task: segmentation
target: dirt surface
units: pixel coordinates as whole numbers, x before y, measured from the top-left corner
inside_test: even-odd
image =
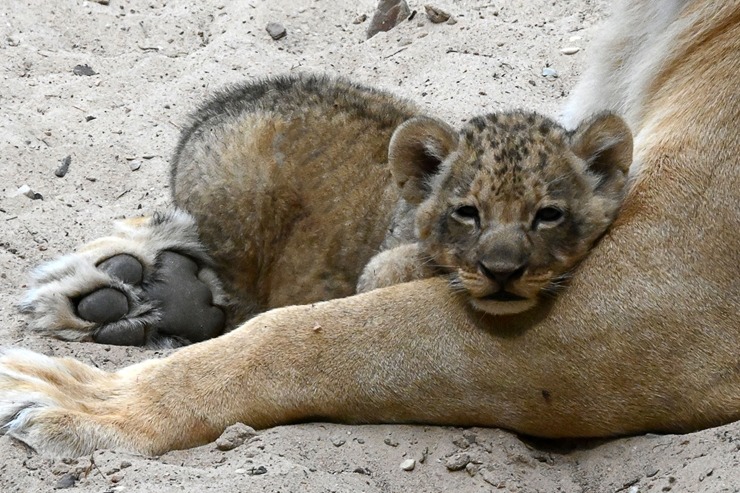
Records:
[[[48,354],[69,355],[108,370],[163,352],[62,342],[37,337],[16,309],[30,268],[109,231],[111,220],[145,214],[168,206],[167,163],[185,116],[204,97],[225,84],[266,75],[297,71],[333,72],[407,96],[455,126],[477,113],[525,106],[554,116],[583,66],[607,2],[599,0],[550,1],[446,0],[431,4],[451,14],[453,20],[436,24],[427,19],[423,3],[409,0],[413,18],[366,41],[365,33],[376,5],[375,0],[344,1],[291,0],[111,1],[109,5],[79,0],[61,2],[6,0],[0,8],[0,59],[3,71],[0,81],[0,344],[28,347]],[[146,491],[365,492],[472,492],[483,491],[556,492],[740,492],[740,422],[721,427],[683,436],[649,435],[615,440],[572,443],[532,442],[501,430],[408,426],[346,426],[314,423],[265,430],[232,450],[221,450],[214,444],[152,458],[101,450],[89,457],[50,460],[5,437],[0,438],[0,492],[26,492],[68,488],[81,492]],[[273,22],[284,26],[287,35],[275,41],[265,28]],[[219,442],[221,449],[237,444],[232,435]],[[69,156],[67,173],[57,168]],[[553,69],[558,77],[543,75],[543,69]],[[568,56],[561,49],[580,48]]]

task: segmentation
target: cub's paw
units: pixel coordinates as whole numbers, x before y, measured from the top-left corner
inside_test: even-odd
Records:
[[[199,241],[194,219],[184,211],[174,210],[165,214],[120,222],[115,235],[96,240],[82,247],[79,251],[42,265],[34,271],[31,287],[21,305],[21,310],[31,315],[33,329],[60,339],[122,345],[177,346],[218,336],[224,331],[226,298],[208,257]]]
[[[431,277],[436,275],[428,261],[424,260],[417,243],[408,243],[382,251],[371,258],[364,268],[357,285],[356,292],[361,293],[393,285]]]

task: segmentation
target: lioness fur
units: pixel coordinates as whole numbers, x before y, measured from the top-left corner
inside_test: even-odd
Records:
[[[740,149],[736,76],[740,63],[740,6],[735,2],[665,2],[674,7],[656,13],[654,1],[628,2],[603,29],[612,36],[585,77],[585,86],[606,87],[614,77],[622,81],[601,100],[575,93],[571,110],[587,115],[606,108],[621,108],[635,134],[635,162],[630,170],[631,190],[613,228],[581,265],[569,289],[556,299],[513,317],[481,316],[437,277],[326,302],[273,310],[254,318],[228,335],[182,349],[166,359],[146,361],[108,374],[71,359],[50,358],[23,350],[6,350],[0,359],[0,417],[8,432],[41,451],[53,454],[81,454],[102,446],[151,454],[210,441],[236,420],[259,428],[316,417],[345,422],[413,422],[497,426],[544,437],[609,436],[648,431],[683,432],[740,419],[740,322],[737,309],[740,273],[740,217],[737,212],[740,177],[736,164]],[[650,43],[653,38],[631,34],[649,31],[666,42]]]

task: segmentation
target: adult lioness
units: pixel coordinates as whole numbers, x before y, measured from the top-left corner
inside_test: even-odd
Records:
[[[6,351],[0,372],[0,413],[10,432],[35,447],[51,453],[80,453],[102,445],[150,453],[197,444],[214,437],[228,424],[238,420],[261,427],[315,416],[350,422],[404,421],[502,426],[541,436],[604,436],[648,430],[684,431],[740,418],[739,320],[736,306],[740,268],[735,258],[740,242],[737,207],[740,184],[736,162],[740,144],[735,124],[739,115],[734,78],[740,51],[740,7],[735,3],[701,1],[684,4],[635,2],[605,29],[615,37],[592,73],[594,87],[609,88],[606,100],[578,99],[583,115],[605,107],[624,108],[636,133],[632,191],[612,232],[585,261],[569,290],[554,302],[516,317],[481,317],[436,279],[404,284],[341,300],[269,311],[223,337],[187,348],[164,360],[149,361],[108,374],[71,360],[49,358],[20,350]],[[613,84],[603,74],[618,77]]]

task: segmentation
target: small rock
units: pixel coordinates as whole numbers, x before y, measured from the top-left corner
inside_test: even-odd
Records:
[[[472,445],[473,444],[477,443],[477,435],[474,431],[470,430],[464,430],[462,433],[464,438],[468,441],[468,443]]]
[[[123,474],[118,473],[113,475],[108,478],[112,483],[119,483],[123,478],[124,477]]]
[[[250,469],[246,472],[250,475],[262,475],[267,473],[267,468],[264,466],[259,466]]]
[[[58,178],[64,177],[67,173],[71,164],[72,159],[70,154],[61,160],[60,164],[55,171],[55,176],[60,177]]]
[[[384,439],[384,443],[389,446],[393,447],[397,447],[399,444],[399,442],[394,440],[390,437],[388,437]]]
[[[119,469],[124,469],[130,467],[131,467],[132,463],[128,461],[122,461],[119,467],[121,468]]]
[[[476,475],[480,469],[481,465],[470,462],[465,467],[465,471],[472,477]]]
[[[549,67],[545,67],[542,71],[542,75],[546,77],[549,77],[556,78],[559,76],[558,72],[554,69]]]
[[[380,0],[378,6],[368,27],[366,33],[368,39],[380,32],[384,32],[388,31],[405,20],[410,16],[411,12],[405,0]]]
[[[582,37],[577,35],[576,35],[569,37],[569,42],[574,43],[582,40]]]
[[[413,459],[408,459],[404,461],[400,464],[400,468],[403,470],[408,471],[412,471],[415,467],[416,461]]]
[[[131,171],[136,171],[140,169],[141,167],[141,163],[142,162],[134,160],[136,161],[130,161],[130,167]]]
[[[446,22],[446,24],[451,25],[453,25],[457,24],[457,20],[453,17],[450,17]]]
[[[73,69],[73,73],[74,75],[83,76],[90,76],[98,74],[91,68],[91,67],[86,64],[82,65],[76,65]]]
[[[412,44],[412,40],[408,38],[404,38],[399,41],[399,46],[407,46]]]
[[[367,15],[363,13],[356,17],[352,22],[354,24],[360,24],[366,21],[367,19]]]
[[[228,451],[240,446],[247,440],[256,436],[257,436],[257,432],[252,428],[241,423],[236,423],[236,424],[229,426],[215,442],[216,448],[222,451]]]
[[[336,447],[340,447],[346,443],[346,441],[344,438],[340,437],[332,437],[331,439],[331,443]]]
[[[450,14],[438,8],[431,5],[424,5],[427,17],[431,22],[436,24],[445,22],[452,18]]]
[[[465,449],[469,447],[470,446],[470,442],[463,436],[459,436],[452,439],[452,443],[458,447],[459,448]]]
[[[109,5],[110,1],[111,0],[92,0],[95,2],[105,6]]]
[[[31,189],[28,185],[25,184],[20,187],[17,190],[13,195],[14,196],[24,195],[29,198],[33,200],[43,200],[43,196],[39,193],[38,193]]]
[[[569,46],[561,49],[560,52],[565,55],[572,55],[580,51],[580,48],[576,46]]]
[[[56,483],[53,488],[56,489],[66,489],[74,487],[78,479],[77,475],[73,473],[67,473],[59,479]]]
[[[286,28],[282,24],[271,22],[266,25],[266,30],[273,40],[278,40],[286,36],[287,34]]]
[[[92,115],[89,115],[85,117],[85,121],[88,122],[89,122],[98,118]]]
[[[455,453],[445,459],[445,466],[448,470],[453,471],[458,471],[463,469],[469,464],[471,460],[469,454],[465,453]]]

